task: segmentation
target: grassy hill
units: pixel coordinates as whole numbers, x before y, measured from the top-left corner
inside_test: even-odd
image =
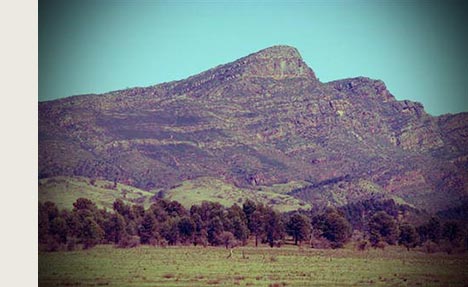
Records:
[[[150,204],[150,199],[153,195],[152,193],[133,187],[118,183],[115,189],[112,182],[98,179],[93,182],[88,178],[82,177],[75,177],[59,176],[57,177],[47,178],[39,180],[39,201],[43,202],[48,201],[53,201],[61,209],[69,209],[73,208],[73,204],[77,198],[84,197],[89,199],[96,203],[100,207],[112,208],[113,202],[119,198],[128,203],[137,203],[142,204],[147,208]]]
[[[225,206],[232,206],[234,203],[241,204],[247,199],[266,204],[280,211],[286,211],[295,210],[300,208],[305,209],[310,208],[310,205],[305,203],[301,200],[285,194],[281,194],[289,185],[282,186],[277,184],[273,187],[259,187],[259,190],[252,190],[239,188],[217,179],[208,177],[204,177],[186,181],[181,184],[165,192],[163,197],[172,200],[176,200],[189,209],[191,205],[198,204],[204,201],[213,201],[218,202]],[[119,183],[113,188],[114,182],[98,179],[93,182],[89,178],[81,177],[76,177],[59,176],[39,180],[39,202],[51,201],[56,203],[59,208],[71,209],[77,198],[84,197],[89,199],[96,203],[99,207],[111,208],[114,201],[119,198],[128,203],[135,203],[142,204],[147,208],[151,203],[151,198],[155,193],[146,191],[133,187]]]
[[[275,192],[271,190],[283,190],[279,185],[271,188],[264,187],[259,190],[252,190],[239,188],[217,179],[208,177],[203,177],[188,181],[185,181],[180,185],[165,192],[165,198],[178,201],[186,207],[189,207],[194,204],[199,204],[203,201],[215,201],[220,203],[225,206],[230,206],[236,203],[240,205],[247,199],[262,203],[271,206],[280,211],[287,211],[299,209],[307,209],[311,206],[300,200],[288,195]]]

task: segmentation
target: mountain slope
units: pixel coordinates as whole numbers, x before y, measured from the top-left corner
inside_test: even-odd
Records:
[[[325,189],[332,194],[337,190],[332,186],[345,186],[349,190],[360,190],[357,195],[331,204],[342,204],[349,200],[356,200],[369,193],[359,187],[363,180],[376,185],[387,193],[419,208],[435,211],[451,207],[468,195],[468,113],[435,117],[426,113],[421,104],[408,101],[397,101],[382,81],[361,77],[321,83],[305,63],[296,49],[288,46],[274,46],[183,80],[142,88],[134,88],[97,95],[77,96],[39,104],[39,178],[61,175],[74,175],[90,177],[101,177],[148,190],[167,189],[184,181],[202,177],[217,178],[240,187],[254,190],[256,186],[308,180],[308,186],[293,190],[289,194],[311,201],[311,195]]]

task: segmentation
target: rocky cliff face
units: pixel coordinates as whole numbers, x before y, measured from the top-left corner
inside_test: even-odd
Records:
[[[468,113],[435,117],[426,113],[421,104],[408,101],[397,101],[382,81],[362,77],[322,83],[317,80],[313,71],[304,62],[296,49],[288,46],[275,46],[183,80],[142,88],[135,88],[98,95],[77,96],[39,104],[39,176],[74,175],[105,178],[148,189],[166,188],[185,180],[203,176],[213,176],[243,187],[252,187],[301,180],[310,181],[310,186],[291,192],[294,196],[323,203],[330,202],[337,205],[369,195],[376,191],[397,197],[409,204],[431,211],[435,211],[453,206],[468,194]],[[345,194],[342,201],[332,200],[339,194]]]

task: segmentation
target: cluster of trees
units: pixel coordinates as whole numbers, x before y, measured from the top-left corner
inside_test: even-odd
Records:
[[[74,203],[71,211],[65,210],[59,211],[55,204],[51,202],[39,203],[39,243],[45,246],[49,250],[55,250],[63,246],[72,249],[78,243],[88,248],[101,243],[113,243],[123,247],[134,246],[138,244],[165,245],[185,244],[223,246],[228,247],[246,243],[251,235],[255,237],[256,243],[260,242],[275,246],[284,238],[284,225],[280,213],[263,205],[248,201],[241,207],[235,204],[227,209],[218,203],[204,202],[200,205],[194,205],[188,210],[178,202],[158,199],[146,210],[142,205],[127,205],[121,199],[114,202],[112,211],[100,209],[91,201],[85,198],[80,198]]]
[[[378,211],[370,217],[368,228],[368,240],[371,246],[378,247],[382,247],[386,244],[393,245],[397,243],[404,246],[408,249],[423,246],[427,252],[433,252],[438,250],[442,250],[450,253],[457,249],[465,251],[468,249],[468,235],[467,231],[460,222],[454,221],[446,221],[443,225],[439,219],[432,217],[428,222],[416,227],[414,225],[404,222],[399,223],[396,219],[384,211]]]
[[[241,206],[235,204],[228,208],[213,202],[204,202],[200,205],[194,205],[189,209],[184,208],[179,202],[157,199],[147,210],[141,205],[129,205],[118,199],[113,204],[113,210],[100,209],[89,199],[79,197],[73,205],[73,210],[59,210],[53,202],[39,203],[39,243],[43,249],[51,251],[62,249],[73,250],[77,243],[89,249],[97,244],[115,244],[120,247],[132,247],[141,244],[157,245],[161,246],[183,244],[222,246],[227,248],[246,244],[250,238],[256,246],[260,243],[267,244],[272,247],[279,246],[289,238],[297,245],[306,243],[314,247],[340,248],[350,239],[357,228],[350,223],[343,212],[333,208],[328,208],[321,211],[301,211],[281,213],[265,205],[248,200]],[[384,211],[376,211],[369,219],[361,230],[362,238],[358,239],[376,247],[382,244],[402,244],[409,249],[428,241],[438,244],[443,240],[461,244],[466,238],[460,225],[453,222],[448,222],[442,225],[437,219],[432,219],[426,224],[416,228],[408,223],[399,224],[395,218]]]

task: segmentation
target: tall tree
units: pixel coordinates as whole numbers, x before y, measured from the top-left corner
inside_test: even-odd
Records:
[[[185,209],[183,205],[176,201],[172,201],[168,202],[165,209],[169,216],[172,217],[182,217],[187,215],[188,213],[186,209]]]
[[[180,238],[179,227],[180,218],[178,217],[171,217],[165,222],[163,224],[160,231],[161,236],[167,241],[169,245],[175,245],[179,242]]]
[[[195,224],[191,218],[187,216],[183,216],[178,223],[178,227],[180,236],[182,242],[193,242],[193,236],[195,232],[195,228],[196,228]]]
[[[414,248],[419,242],[419,235],[414,226],[410,224],[406,223],[405,223],[400,226],[399,231],[400,231],[398,243],[406,247],[409,252],[409,248]]]
[[[307,239],[310,235],[311,229],[311,223],[309,219],[309,218],[304,215],[297,213],[290,218],[286,225],[286,229],[288,234],[292,236],[294,240],[294,244],[297,245],[302,241]]]
[[[219,216],[215,216],[217,217],[212,218],[209,223],[208,225],[207,232],[208,238],[207,238],[209,243],[214,246],[220,245],[222,243],[219,236],[223,231],[223,225],[221,220]]]
[[[118,213],[113,213],[106,219],[104,223],[104,227],[105,237],[107,241],[117,244],[125,235],[126,237],[125,221],[124,217]]]
[[[352,229],[351,225],[344,216],[339,213],[336,209],[332,208],[328,208],[323,214],[318,215],[313,218],[313,227],[320,231],[320,235],[328,240],[333,248],[339,248],[343,246],[349,239],[352,233]]]
[[[150,211],[146,212],[140,225],[138,229],[138,233],[140,237],[140,241],[142,244],[146,244],[150,243],[152,239],[156,238],[156,221],[154,217],[154,214]]]
[[[270,208],[268,208],[266,214],[265,226],[265,230],[266,242],[272,247],[284,238],[284,225],[280,216],[279,213]]]
[[[247,220],[247,224],[250,230],[251,231],[252,231],[251,226],[251,222],[253,213],[255,212],[257,208],[256,203],[251,200],[247,199],[243,204],[243,206],[242,208]]]
[[[398,231],[398,227],[394,218],[389,215],[384,211],[379,211],[373,215],[369,223],[369,231],[370,239],[371,243],[375,246],[379,241],[384,241],[391,245],[395,244],[398,239],[399,232]]]
[[[253,213],[250,218],[249,231],[250,229],[251,233],[255,236],[255,244],[256,248],[258,246],[258,242],[264,232],[265,228],[266,213],[265,212],[263,208],[257,208]]]
[[[439,219],[438,219],[434,217],[430,219],[427,225],[428,237],[428,239],[436,243],[438,243],[440,240],[442,236],[442,226]]]
[[[93,219],[89,217],[86,217],[83,222],[80,237],[81,240],[84,245],[84,248],[87,249],[93,247],[99,243],[103,237],[104,233],[100,226]]]
[[[249,230],[247,226],[247,219],[245,214],[243,210],[236,203],[227,209],[227,214],[225,222],[225,230],[231,232],[235,237],[238,240],[244,245],[246,244],[249,234]]]
[[[113,206],[114,211],[121,215],[125,220],[127,223],[134,220],[135,218],[135,216],[133,212],[133,208],[129,205],[124,203],[121,199],[118,199],[114,201]]]
[[[94,203],[90,200],[86,198],[79,198],[73,203],[74,209],[74,211],[83,210],[88,210],[94,212],[97,210],[97,207],[95,203]]]
[[[62,217],[58,216],[53,219],[50,223],[49,231],[51,235],[55,237],[58,242],[65,244],[67,241],[67,236],[68,230],[66,222]]]
[[[38,212],[38,235],[39,243],[45,243],[47,242],[47,238],[49,231],[49,215],[44,205],[40,202],[39,201]]]
[[[454,221],[449,221],[445,223],[444,224],[442,228],[442,234],[443,238],[447,240],[453,244],[454,243],[459,243],[462,239],[463,235],[462,233],[463,231],[461,226],[458,222]]]

